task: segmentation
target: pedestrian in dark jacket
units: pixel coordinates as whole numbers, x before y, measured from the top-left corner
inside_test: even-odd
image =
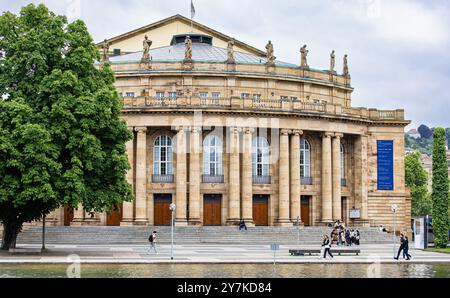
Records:
[[[404,251],[405,245],[405,239],[403,234],[401,234],[400,237],[400,246],[398,252],[397,257],[394,257],[394,259],[398,260],[401,252]]]
[[[325,235],[323,240],[322,247],[324,247],[324,257],[326,260],[327,253],[329,254],[332,259],[333,257],[333,255],[331,253],[331,242],[328,236]]]
[[[409,260],[411,259],[411,255],[409,253],[409,241],[407,236],[405,236],[404,241],[404,247],[403,254],[403,258]]]
[[[244,219],[241,219],[239,225],[239,230],[242,231],[240,230],[245,229],[247,232],[247,229]]]

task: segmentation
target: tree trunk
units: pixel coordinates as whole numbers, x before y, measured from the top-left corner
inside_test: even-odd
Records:
[[[19,221],[7,222],[8,221],[4,222],[3,223],[4,229],[1,250],[7,250],[16,248],[16,243],[17,237],[20,232],[22,228],[23,223]]]

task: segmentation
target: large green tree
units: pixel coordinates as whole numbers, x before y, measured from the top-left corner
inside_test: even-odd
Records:
[[[448,241],[448,231],[449,227],[448,222],[449,187],[448,176],[448,168],[445,144],[445,130],[442,128],[436,128],[433,137],[434,141],[433,154],[433,189],[432,194],[433,206],[432,221],[434,237],[434,242],[436,247],[443,248],[447,247]]]
[[[415,152],[410,154],[406,155],[405,168],[405,173],[406,185],[410,188],[411,192],[412,200],[412,215],[417,216],[423,216],[432,213],[432,204],[430,196],[428,190],[427,186],[428,176],[420,161],[421,154],[419,152]]]
[[[79,20],[69,24],[65,16],[57,16],[42,5],[36,6],[31,4],[21,9],[19,16],[6,11],[0,18],[0,107],[0,219],[4,227],[2,249],[14,248],[17,236],[24,223],[36,220],[61,206],[67,205],[76,208],[80,202],[87,211],[108,212],[116,208],[124,201],[132,201],[131,187],[127,182],[125,176],[129,166],[126,154],[125,143],[133,138],[125,122],[120,119],[121,102],[114,85],[114,76],[108,64],[98,68],[94,64],[100,59],[100,55],[84,23]]]

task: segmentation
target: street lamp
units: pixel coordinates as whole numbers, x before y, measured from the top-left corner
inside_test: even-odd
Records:
[[[175,259],[174,258],[173,250],[174,236],[174,212],[176,209],[176,204],[172,203],[169,207],[169,208],[171,212],[171,260]]]
[[[395,204],[394,203],[391,207],[391,209],[393,213],[393,243],[394,257],[395,259],[396,247],[396,236],[395,221],[396,217],[395,217],[398,206]]]

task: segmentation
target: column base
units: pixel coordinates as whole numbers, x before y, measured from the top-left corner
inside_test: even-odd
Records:
[[[254,219],[244,219],[245,224],[247,228],[255,228],[256,226],[253,220]]]
[[[175,220],[175,227],[187,227],[188,225],[188,221],[186,220]]]
[[[135,226],[147,226],[148,224],[148,220],[146,219],[136,219],[133,224]]]
[[[83,220],[75,220],[71,222],[70,225],[72,227],[81,227],[83,224]]]
[[[228,219],[226,223],[227,226],[239,226],[240,220],[241,219]]]
[[[202,226],[202,221],[201,223],[200,219],[190,219],[188,222],[188,226]]]
[[[131,220],[125,220],[121,221],[120,226],[123,227],[130,227],[134,226],[134,221],[130,219]]]
[[[275,224],[276,226],[281,227],[292,227],[293,225],[293,224],[290,220],[284,219],[279,219]]]
[[[94,218],[93,219],[89,218],[91,219],[86,219],[82,222],[82,226],[99,226],[100,224],[100,219]]]
[[[318,225],[321,226],[330,227],[328,226],[333,227],[334,223],[334,221],[332,220],[323,220],[319,222]]]

